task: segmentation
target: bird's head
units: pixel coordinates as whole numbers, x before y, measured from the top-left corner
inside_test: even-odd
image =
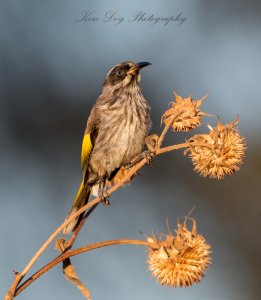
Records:
[[[117,89],[127,86],[131,84],[139,84],[141,77],[140,72],[139,74],[140,69],[141,69],[152,64],[148,62],[143,62],[135,63],[128,61],[127,61],[113,67],[108,73],[105,80],[104,85],[104,87],[113,87]]]

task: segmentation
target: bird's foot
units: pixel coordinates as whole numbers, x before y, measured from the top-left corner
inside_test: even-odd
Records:
[[[104,206],[108,206],[110,205],[109,196],[109,195],[105,190],[100,197],[99,195],[100,201]]]
[[[145,158],[147,161],[149,166],[152,167],[153,167],[153,161],[152,161],[155,156],[155,152],[150,150],[147,150],[143,151],[141,155],[142,159]]]
[[[102,178],[99,181],[99,185],[98,196],[100,199],[100,201],[102,204],[107,206],[111,204],[110,203],[108,199],[109,199],[109,194],[106,192],[105,187],[105,180],[106,179]]]
[[[148,150],[146,150],[144,151],[129,164],[126,167],[126,169],[130,169],[135,165],[145,158],[147,159],[149,165],[152,166],[153,166],[152,162],[152,158],[153,159],[155,155],[154,151]]]

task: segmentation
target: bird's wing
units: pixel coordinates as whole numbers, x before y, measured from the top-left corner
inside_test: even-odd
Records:
[[[98,125],[97,118],[94,117],[98,114],[97,113],[96,105],[94,105],[92,109],[88,118],[86,127],[82,143],[81,160],[81,168],[85,177],[91,153],[94,146],[96,137],[98,132]]]
[[[85,133],[83,139],[82,143],[81,160],[81,169],[84,171],[86,168],[87,167],[91,152],[93,147],[93,143],[91,139],[91,133]]]

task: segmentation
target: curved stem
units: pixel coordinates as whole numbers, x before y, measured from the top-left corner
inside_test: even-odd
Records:
[[[71,250],[68,251],[60,255],[39,270],[29,278],[22,284],[18,286],[15,292],[14,297],[21,293],[25,288],[31,284],[45,273],[61,262],[70,257],[86,252],[103,247],[115,245],[125,244],[132,245],[139,245],[143,246],[152,247],[154,246],[154,244],[146,241],[138,240],[124,239],[120,239],[118,240],[112,240],[100,242],[85,246],[77,249]]]
[[[169,121],[165,126],[159,138],[157,146],[156,151],[160,149],[165,136],[172,124],[176,117],[176,115],[173,115],[172,118],[171,116]]]
[[[74,231],[72,236],[69,241],[68,245],[67,250],[71,249],[82,228],[85,222],[90,215],[96,208],[99,204],[100,203],[97,203],[94,205],[87,211],[82,219],[78,225],[75,231]]]
[[[166,134],[171,124],[170,122],[169,124],[165,126],[159,138],[157,146],[157,150],[160,149],[161,145]],[[174,117],[173,118],[174,120]]]
[[[97,197],[88,203],[67,219],[64,222],[64,223],[59,226],[54,232],[46,241],[37,252],[26,266],[22,272],[17,274],[15,279],[8,292],[4,299],[5,300],[9,300],[13,299],[13,296],[17,287],[21,281],[34,264],[46,249],[49,245],[60,233],[69,223],[83,212],[100,202],[100,199]],[[120,182],[115,184],[115,185],[107,191],[108,195],[112,194],[115,191],[123,184],[129,180],[140,168],[148,162],[148,158],[144,158],[132,168],[129,171],[123,178]]]
[[[97,197],[88,203],[72,215],[61,224],[45,242],[29,262],[21,273],[16,274],[15,279],[8,291],[7,295],[5,296],[4,300],[12,300],[16,292],[17,287],[21,281],[31,268],[38,259],[50,244],[60,233],[70,222],[82,213],[100,202],[100,199]],[[112,194],[114,192],[121,186],[126,182],[140,169],[147,163],[149,162],[149,158],[145,157],[130,169],[128,173],[123,177],[121,181],[117,183],[107,191],[108,195]],[[156,155],[157,155],[174,150],[184,148],[189,146],[188,142],[181,144],[156,149]],[[161,143],[167,131],[170,126],[165,126],[165,127],[160,137]],[[69,244],[72,246],[73,242]],[[77,234],[75,237],[76,238]]]
[[[53,240],[57,237],[66,225],[70,223],[75,217],[79,215],[84,211],[99,202],[99,198],[96,198],[90,202],[83,207],[74,214],[64,221],[64,223],[59,226],[54,232],[45,242],[37,252],[26,266],[22,272],[17,274],[15,279],[8,292],[4,299],[5,300],[13,299],[13,296],[18,285],[27,273],[42,254]]]

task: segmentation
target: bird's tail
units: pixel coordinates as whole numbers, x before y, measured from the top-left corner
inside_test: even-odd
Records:
[[[77,211],[87,203],[91,194],[91,187],[82,181],[74,201],[68,215],[66,219],[67,219],[73,214]],[[84,213],[83,213],[77,217],[70,222],[63,230],[64,235],[65,234],[68,234],[75,230],[76,227],[83,217]]]

